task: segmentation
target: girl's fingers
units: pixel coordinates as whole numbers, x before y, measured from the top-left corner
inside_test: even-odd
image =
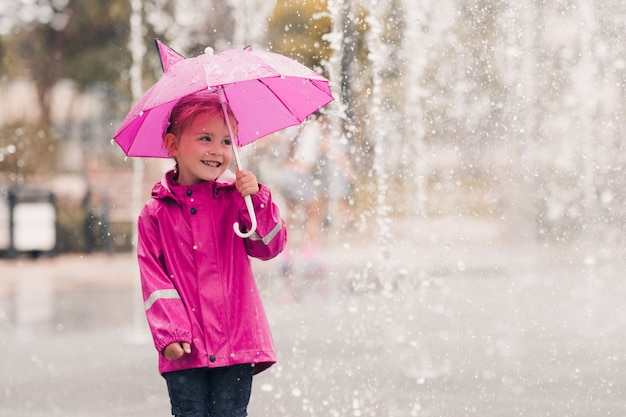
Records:
[[[191,347],[189,343],[181,342],[183,343],[173,343],[167,346],[164,351],[164,355],[167,359],[172,360],[177,360],[185,354],[191,353]]]
[[[258,192],[259,187],[257,182],[256,177],[251,171],[242,170],[237,172],[236,186],[239,191],[244,197],[248,195],[252,195]]]

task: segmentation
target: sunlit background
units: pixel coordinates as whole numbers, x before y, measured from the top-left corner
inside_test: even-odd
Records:
[[[626,3],[618,0],[288,0],[189,1],[185,0],[0,0],[0,361],[0,416],[168,416],[166,387],[156,371],[156,359],[145,329],[133,252],[134,224],[138,211],[172,161],[129,159],[111,139],[133,102],[163,74],[153,38],[158,38],[186,57],[197,56],[209,45],[216,52],[245,46],[285,54],[329,78],[336,100],[324,109],[329,142],[313,149],[319,162],[311,173],[321,189],[314,208],[290,204],[281,192],[285,153],[296,134],[277,134],[243,148],[246,164],[271,188],[290,228],[291,247],[284,257],[255,265],[279,351],[279,364],[257,378],[250,416],[625,416],[626,312],[622,312],[626,203],[625,197]],[[344,194],[339,181],[350,184]]]

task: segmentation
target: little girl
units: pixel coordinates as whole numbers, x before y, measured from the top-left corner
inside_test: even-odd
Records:
[[[140,213],[138,225],[138,256],[146,315],[159,356],[159,371],[166,380],[173,415],[191,417],[209,416],[234,417],[246,416],[253,375],[266,369],[276,361],[273,342],[260,296],[252,273],[248,255],[264,260],[275,257],[283,250],[287,239],[285,225],[267,187],[259,183],[252,172],[236,169],[236,174],[228,169],[232,156],[231,142],[217,94],[202,92],[181,99],[172,110],[163,139],[164,146],[177,163],[152,190],[152,197]],[[251,222],[243,197],[250,194],[257,214],[257,230],[250,238],[242,239],[233,232],[233,223],[250,226]],[[230,114],[231,123],[236,126],[236,119]]]

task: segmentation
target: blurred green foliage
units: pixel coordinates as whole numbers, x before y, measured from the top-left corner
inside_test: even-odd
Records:
[[[84,88],[97,83],[116,85],[120,83],[120,74],[125,69],[129,68],[131,57],[128,49],[129,23],[129,6],[127,0],[109,0],[105,2],[97,0],[83,0],[75,3],[75,8],[70,23],[63,34],[67,41],[63,51],[64,57],[60,76],[72,79],[80,86]]]
[[[273,15],[268,26],[268,41],[274,51],[291,57],[310,67],[321,68],[323,62],[329,59],[331,52],[329,43],[323,39],[323,35],[328,34],[332,29],[332,23],[327,9],[326,0],[278,0],[276,4]]]
[[[48,23],[26,22],[20,25],[17,21],[12,33],[0,38],[0,66],[4,78],[27,77],[35,82],[39,104],[43,111],[42,130],[48,130],[50,126],[50,91],[60,79],[71,79],[82,90],[98,84],[105,84],[119,89],[124,71],[119,69],[129,68],[130,56],[127,46],[129,29],[129,8],[127,0],[111,0],[104,2],[97,0],[70,1],[63,12],[67,19],[66,24],[58,27]]]

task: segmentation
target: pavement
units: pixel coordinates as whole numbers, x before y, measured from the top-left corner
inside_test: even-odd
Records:
[[[582,416],[626,416],[626,325],[624,263],[618,251],[598,245],[575,246],[519,245],[503,241],[491,225],[419,224],[423,234],[416,238],[396,233],[393,242],[374,236],[363,238],[332,236],[319,249],[316,263],[304,258],[293,259],[292,276],[284,277],[281,259],[254,265],[275,339],[280,362],[255,378],[249,416],[370,416],[375,417],[452,416]],[[39,259],[0,260],[0,416],[158,417],[170,415],[165,384],[156,369],[156,354],[149,338],[138,295],[136,262],[131,254],[99,255],[68,255]]]

